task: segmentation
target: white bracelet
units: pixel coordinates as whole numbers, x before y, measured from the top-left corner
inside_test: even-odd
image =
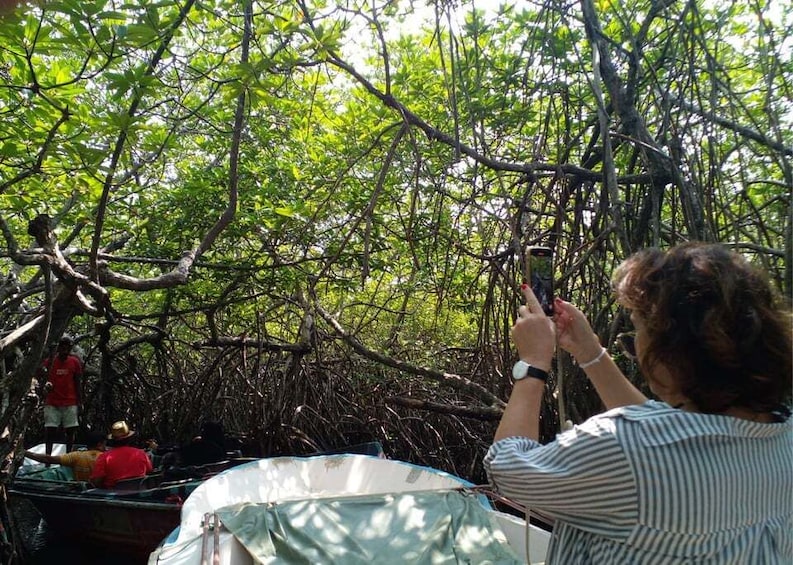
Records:
[[[579,368],[585,369],[601,361],[603,357],[607,352],[606,348],[602,346],[600,353],[592,360],[588,362],[584,363],[579,363]]]

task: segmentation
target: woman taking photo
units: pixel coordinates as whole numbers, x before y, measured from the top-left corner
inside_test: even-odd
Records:
[[[544,315],[530,288],[522,288],[526,301],[511,332],[519,355],[512,394],[484,463],[492,484],[503,494],[556,519],[546,563],[793,563],[793,430],[789,408],[792,378],[791,316],[764,276],[738,255],[719,245],[688,243],[663,252],[654,248],[637,253],[618,267],[613,280],[618,302],[631,312],[638,366],[657,400],[649,400],[627,380],[603,348],[580,310],[557,298],[553,320]],[[538,444],[540,401],[556,343],[574,357],[596,389],[607,410],[544,445]]]

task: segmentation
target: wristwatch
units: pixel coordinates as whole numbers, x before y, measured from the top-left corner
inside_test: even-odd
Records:
[[[548,372],[529,364],[522,360],[518,360],[514,365],[512,371],[513,380],[517,381],[529,377],[535,378],[546,382],[549,376]]]

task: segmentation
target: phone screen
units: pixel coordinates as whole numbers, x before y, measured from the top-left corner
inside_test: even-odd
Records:
[[[527,277],[532,290],[540,303],[545,314],[549,316],[553,315],[553,253],[551,249],[546,247],[537,247],[531,246],[527,248],[526,258],[527,270]]]

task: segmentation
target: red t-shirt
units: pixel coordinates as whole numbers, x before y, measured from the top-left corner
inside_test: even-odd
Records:
[[[52,383],[53,387],[46,397],[45,404],[60,407],[77,405],[78,401],[77,390],[75,378],[82,376],[82,364],[78,357],[69,354],[64,360],[55,355],[52,360],[48,359],[44,361],[44,366],[47,370],[48,381]]]
[[[98,480],[103,479],[100,483],[103,488],[112,488],[118,481],[129,478],[142,477],[153,470],[151,461],[145,451],[131,446],[119,446],[104,452],[97,458],[89,479],[96,484]]]

